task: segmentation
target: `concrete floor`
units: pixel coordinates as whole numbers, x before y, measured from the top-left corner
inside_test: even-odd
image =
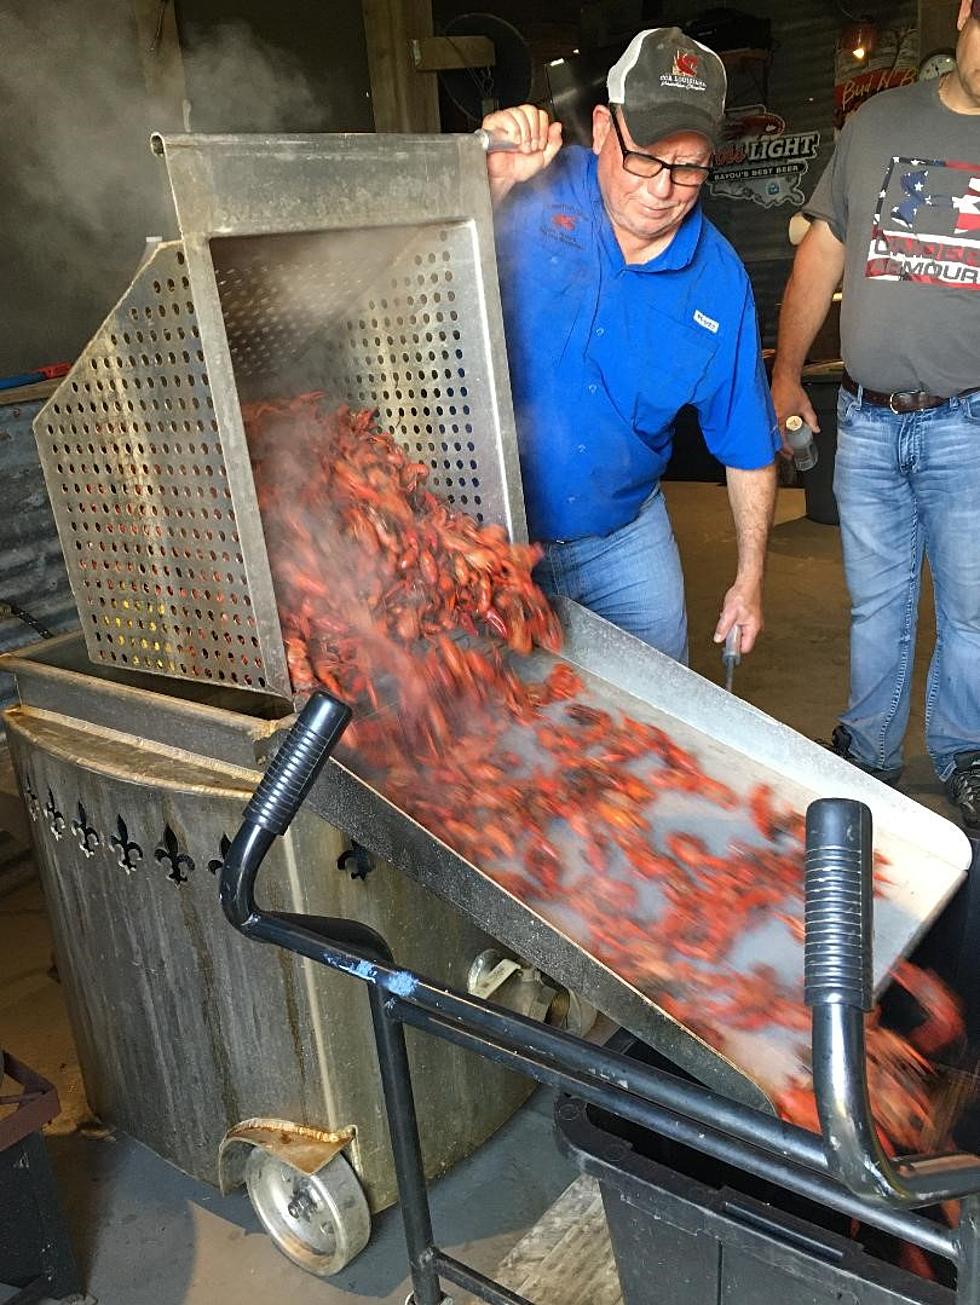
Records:
[[[409,1291],[400,1219],[396,1210],[378,1217],[370,1247],[345,1272],[328,1282],[313,1279],[286,1260],[262,1230],[243,1191],[226,1197],[175,1169],[137,1142],[106,1130],[88,1115],[60,986],[50,976],[50,937],[41,894],[36,880],[0,898],[0,1043],[57,1085],[64,1112],[47,1131],[47,1146],[88,1292],[103,1305],[208,1305],[239,1300],[258,1305],[288,1300],[293,1305],[348,1305],[352,1302],[402,1305]],[[558,1154],[552,1139],[551,1098],[542,1091],[478,1153],[434,1186],[432,1204],[435,1232],[449,1250],[475,1267],[491,1273],[510,1248],[577,1176],[573,1167]],[[8,1296],[0,1287],[0,1305]]]
[[[369,1249],[343,1274],[329,1283],[314,1281],[289,1264],[262,1233],[244,1195],[225,1197],[176,1171],[134,1141],[106,1132],[88,1115],[60,988],[49,974],[50,935],[36,881],[0,898],[0,1043],[58,1084],[64,1113],[49,1131],[49,1148],[89,1292],[104,1305],[204,1305],[240,1299],[259,1305],[288,1299],[291,1305],[326,1305],[370,1301],[401,1305],[407,1293],[398,1213],[381,1216]],[[847,693],[847,601],[841,577],[838,530],[806,520],[800,491],[782,491],[771,550],[766,631],[758,648],[736,673],[736,692],[810,736],[828,736]],[[479,1153],[434,1186],[433,1201],[437,1237],[473,1266],[490,1271],[575,1176],[552,1144],[550,1099],[541,1093]],[[720,656],[711,638],[721,599],[734,571],[734,539],[724,488],[679,482],[666,489],[687,575],[692,665],[712,680],[720,677]],[[934,632],[930,606],[922,617],[905,791],[943,811],[942,794],[925,758],[922,734],[925,659]]]
[[[828,738],[847,699],[849,602],[843,578],[839,529],[807,520],[802,490],[782,489],[770,542],[764,631],[756,650],[736,670],[735,691],[743,698],[809,737]],[[724,590],[734,577],[735,544],[725,488],[692,483],[677,483],[664,486],[685,570],[689,615],[691,667],[712,680],[721,681],[720,651],[711,641]],[[925,680],[936,630],[929,575],[924,576],[904,773],[900,789],[946,816],[953,816],[924,749]]]

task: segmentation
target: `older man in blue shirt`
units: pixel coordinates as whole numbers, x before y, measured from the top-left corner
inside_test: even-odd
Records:
[[[537,575],[544,589],[571,597],[678,660],[687,660],[687,628],[680,562],[659,482],[671,454],[675,414],[687,403],[696,407],[708,447],[725,465],[738,545],[738,573],[725,595],[714,638],[719,642],[738,625],[743,652],[750,651],[761,628],[764,561],[776,490],[775,457],[781,443],[766,384],[752,294],[744,267],[728,243],[700,211],[698,200],[722,123],[726,73],[717,55],[673,28],[640,32],[608,75],[609,105],[594,110],[592,151],[561,144],[561,127],[542,110],[527,105],[490,114],[482,125],[519,148],[488,155],[507,343],[530,532],[547,549]]]

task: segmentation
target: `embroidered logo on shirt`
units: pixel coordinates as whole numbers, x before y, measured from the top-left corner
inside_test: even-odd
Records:
[[[583,249],[579,229],[586,216],[581,210],[570,212],[553,204],[546,216],[542,214],[541,234],[551,240],[578,249]]]
[[[717,333],[719,329],[719,323],[702,312],[696,309],[693,314],[693,318],[696,323],[712,333]]]

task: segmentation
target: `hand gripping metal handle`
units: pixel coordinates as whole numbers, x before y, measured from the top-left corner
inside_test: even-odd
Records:
[[[252,932],[260,917],[254,902],[254,884],[261,862],[275,838],[285,833],[351,718],[350,707],[324,693],[316,693],[310,698],[269,764],[254,794],[247,804],[240,827],[224,860],[219,892],[224,911],[231,924],[245,932]]]
[[[891,1161],[883,1152],[875,1128],[868,1094],[864,1015],[873,1005],[872,962],[872,823],[870,810],[861,802],[843,799],[821,799],[811,804],[806,815],[806,886],[805,999],[812,1012],[812,1064],[814,1088],[831,1173],[856,1193],[879,1204],[919,1206],[980,1192],[980,1159],[962,1154]]]

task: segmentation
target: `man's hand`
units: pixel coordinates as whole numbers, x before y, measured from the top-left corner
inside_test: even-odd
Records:
[[[750,652],[763,626],[762,583],[743,586],[737,581],[725,594],[721,613],[714,635],[714,643],[723,643],[732,627],[736,625],[741,628],[741,650],[743,654]]]
[[[515,184],[527,181],[549,165],[562,146],[562,125],[558,122],[552,122],[547,112],[532,105],[522,105],[515,108],[496,111],[483,118],[482,126],[490,135],[494,142],[506,141],[513,142],[518,149],[490,151],[487,156],[487,165],[493,203],[498,203]]]
[[[801,383],[799,375],[774,371],[771,388],[773,403],[783,441],[782,456],[792,457],[792,452],[786,440],[786,421],[789,416],[799,415],[813,431],[819,432],[820,426],[816,413],[804,388]]]
[[[714,637],[715,643],[723,643],[733,625],[741,626],[741,650],[743,654],[751,651],[763,626],[762,601],[767,542],[774,511],[777,483],[775,463],[761,468],[753,469],[726,468],[728,493],[736,531],[738,550],[738,566],[735,581],[726,594]]]

